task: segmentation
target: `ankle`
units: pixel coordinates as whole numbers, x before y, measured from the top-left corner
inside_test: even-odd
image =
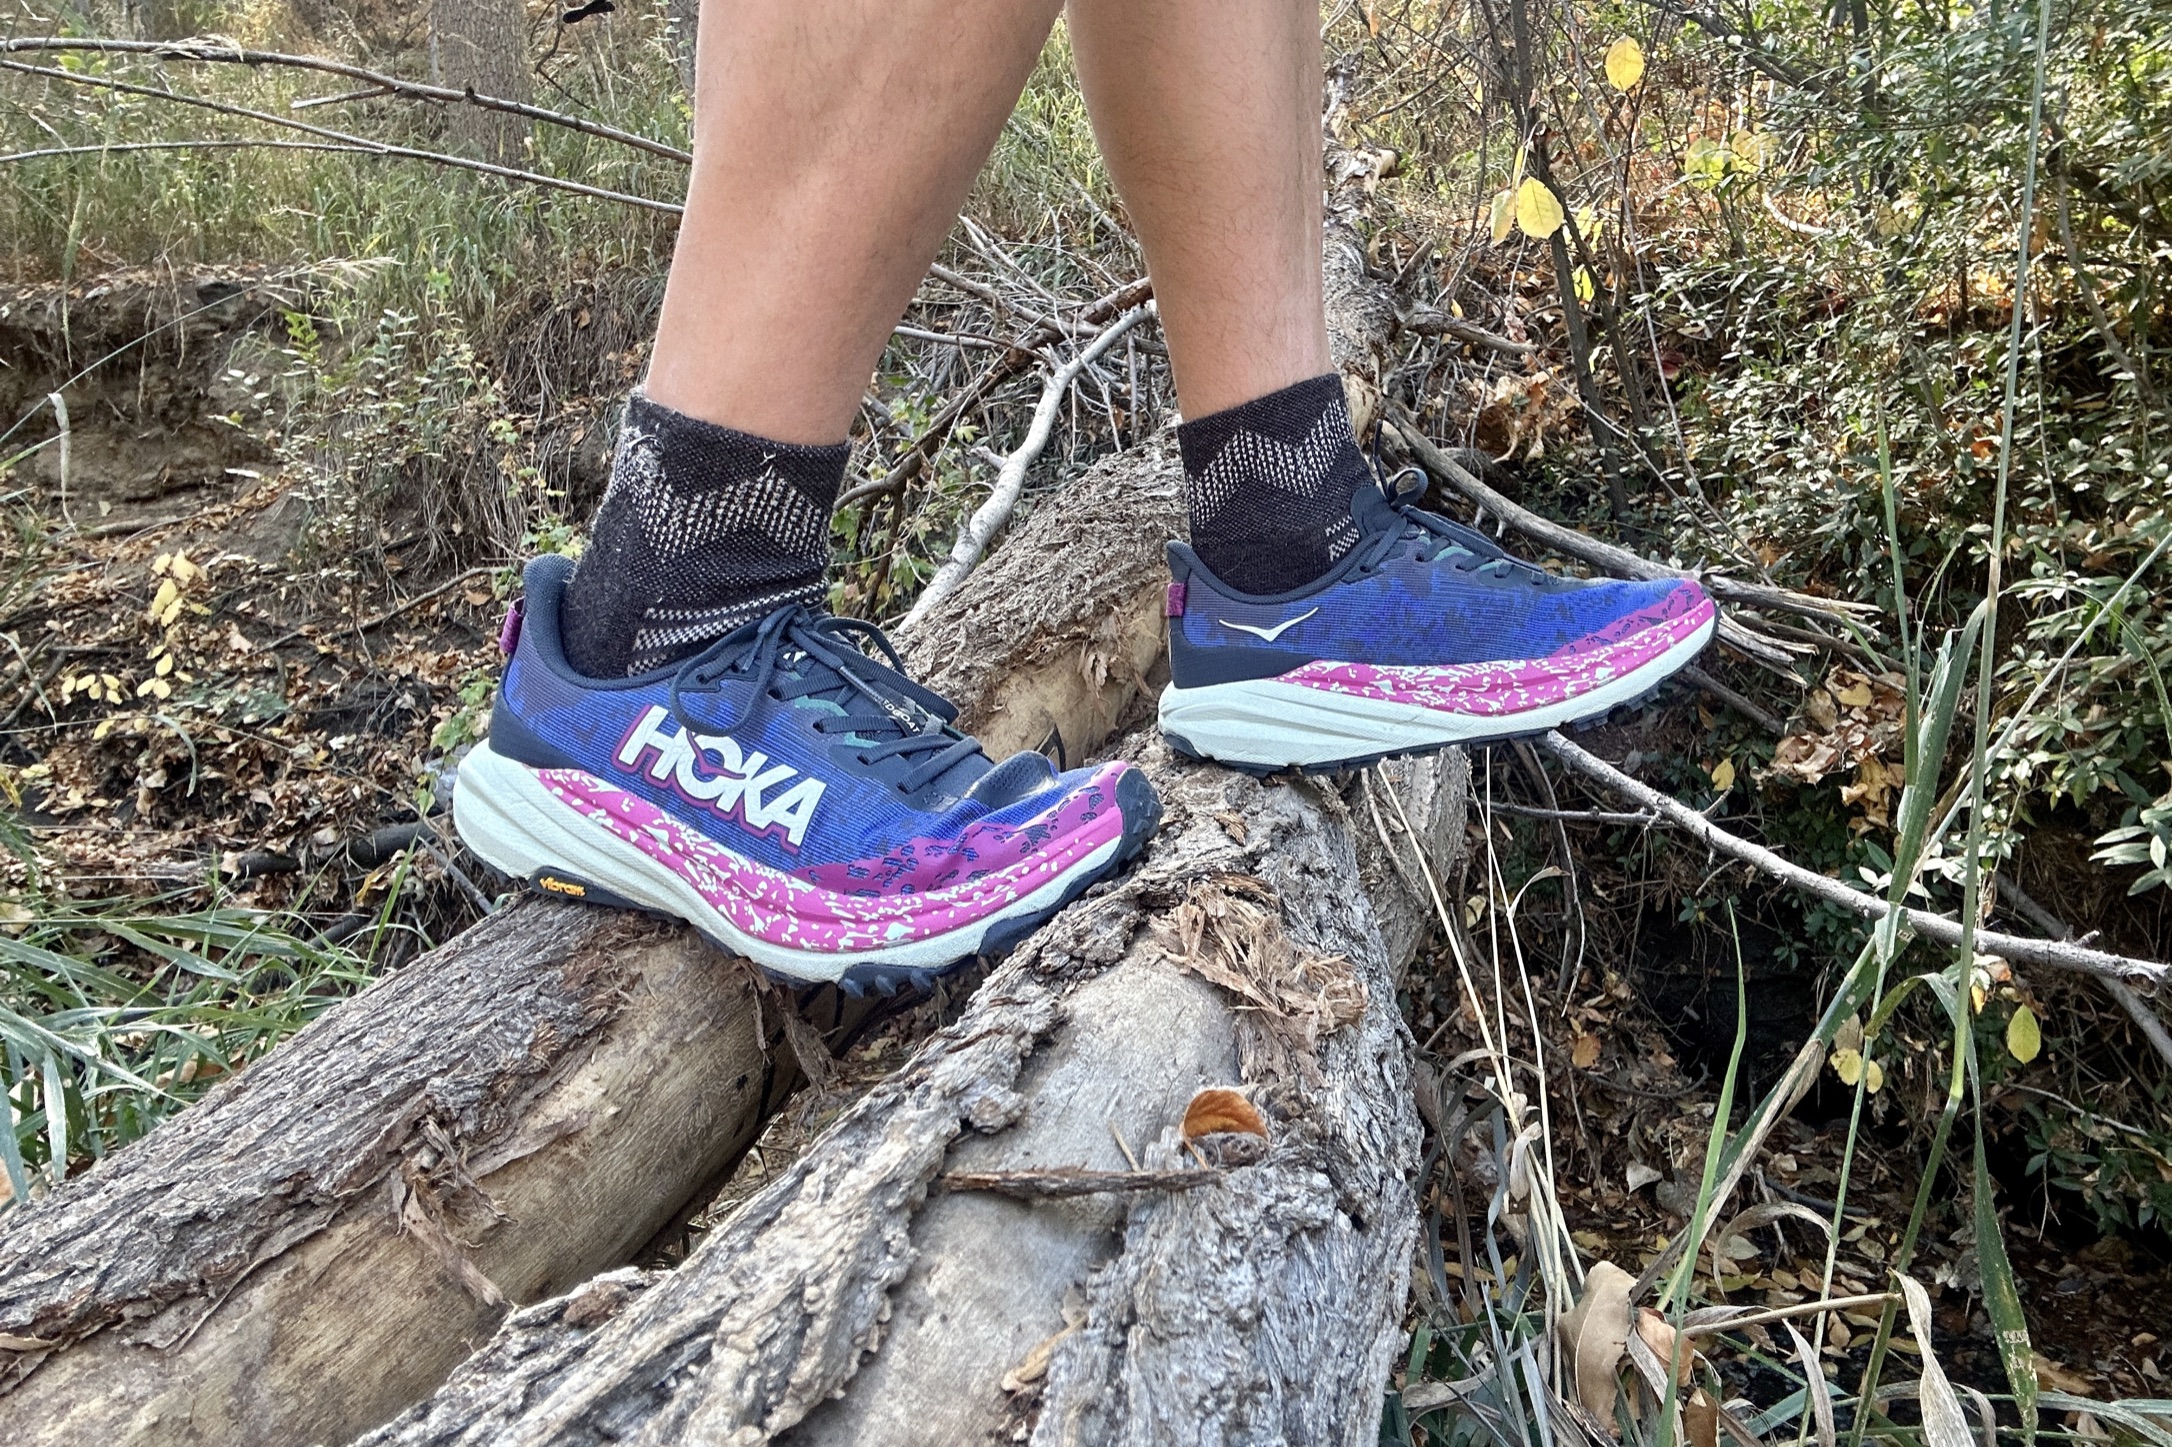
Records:
[[[1323,577],[1360,537],[1350,508],[1357,489],[1371,478],[1356,442],[1338,375],[1327,374],[1181,425],[1177,433],[1184,464],[1192,547],[1208,569],[1229,586],[1253,595],[1285,592]]]
[[[660,667],[789,602],[819,602],[828,550],[828,521],[849,454],[848,444],[814,447],[777,442],[686,416],[636,393],[629,401],[606,495],[592,526],[590,542],[567,588],[564,638],[569,664],[591,677],[621,676]]]

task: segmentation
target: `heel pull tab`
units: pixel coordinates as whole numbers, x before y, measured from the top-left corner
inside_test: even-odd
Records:
[[[523,600],[516,599],[511,606],[501,627],[497,643],[502,654],[509,658],[516,652],[521,637],[523,620]]]
[[[1167,589],[1165,605],[1165,617],[1173,619],[1184,616],[1188,591],[1188,581],[1179,580],[1170,582]]]

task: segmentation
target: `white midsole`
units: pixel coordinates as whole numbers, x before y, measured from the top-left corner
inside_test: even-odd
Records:
[[[1222,762],[1275,768],[1309,766],[1385,754],[1398,754],[1542,731],[1601,714],[1640,695],[1696,658],[1716,631],[1716,617],[1654,659],[1587,692],[1518,713],[1486,715],[1456,713],[1266,678],[1188,688],[1169,685],[1159,699],[1159,720],[1162,730],[1180,737],[1199,753]]]
[[[740,930],[679,875],[632,844],[559,800],[537,777],[533,768],[493,753],[486,742],[475,747],[460,763],[453,800],[454,821],[462,841],[475,853],[506,874],[525,881],[539,869],[563,870],[640,906],[685,919],[714,940],[768,968],[810,982],[833,982],[855,965],[878,964],[917,969],[938,969],[979,951],[982,942],[995,926],[1049,910],[1079,876],[1099,873],[1122,846],[1121,836],[1099,847],[1031,893],[970,925],[944,933],[867,951],[835,953],[794,949],[756,938]]]

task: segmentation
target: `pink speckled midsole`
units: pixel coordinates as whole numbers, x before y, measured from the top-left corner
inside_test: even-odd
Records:
[[[1615,637],[1588,639],[1547,659],[1405,667],[1320,660],[1269,678],[1164,690],[1159,709],[1160,726],[1184,751],[1236,765],[1262,769],[1336,767],[1362,760],[1535,733],[1602,714],[1635,699],[1696,658],[1717,628],[1717,613],[1701,594],[1675,614],[1626,619]]]
[[[1082,789],[1017,830],[1035,844],[967,879],[925,891],[866,894],[826,887],[751,860],[696,831],[649,802],[576,769],[533,769],[493,753],[484,746],[464,760],[454,806],[462,838],[492,863],[521,878],[541,869],[563,870],[636,903],[690,919],[710,935],[764,964],[807,978],[835,978],[851,964],[871,962],[933,968],[973,952],[990,925],[1052,906],[1080,873],[1100,870],[1121,847],[1125,819],[1114,801],[1115,782],[1126,766],[1108,766],[1099,810],[1081,811]]]
[[[1587,695],[1644,668],[1714,624],[1716,613],[1710,599],[1700,599],[1697,605],[1680,614],[1659,619],[1622,639],[1574,646],[1544,659],[1445,665],[1380,665],[1318,661],[1277,676],[1279,682],[1343,694],[1395,702],[1450,714],[1502,717],[1530,712]]]

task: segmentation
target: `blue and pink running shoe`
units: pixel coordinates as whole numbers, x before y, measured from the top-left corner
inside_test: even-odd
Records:
[[[1147,776],[1123,762],[1060,773],[1040,754],[1019,754],[998,765],[950,724],[956,710],[903,675],[897,656],[874,626],[789,606],[731,634],[685,664],[618,680],[578,676],[561,654],[559,610],[570,562],[546,556],[527,567],[523,609],[508,626],[509,661],[486,739],[461,762],[453,801],[461,839],[486,861],[546,894],[684,918],[717,943],[797,982],[839,982],[852,991],[921,982],[973,955],[1003,950],[1138,851],[1156,826],[1161,810]]]
[[[1170,630],[1172,681],[1159,702],[1160,727],[1177,750],[1253,772],[1332,768],[1451,745],[1519,737],[1594,718],[1640,698],[1697,657],[1717,628],[1716,608],[1692,581],[1582,581],[1564,578],[1511,558],[1482,534],[1412,505],[1421,485],[1389,494],[1360,486],[1351,507],[1362,538],[1325,578],[1276,597],[1243,595],[1218,581],[1186,545],[1171,543]]]

